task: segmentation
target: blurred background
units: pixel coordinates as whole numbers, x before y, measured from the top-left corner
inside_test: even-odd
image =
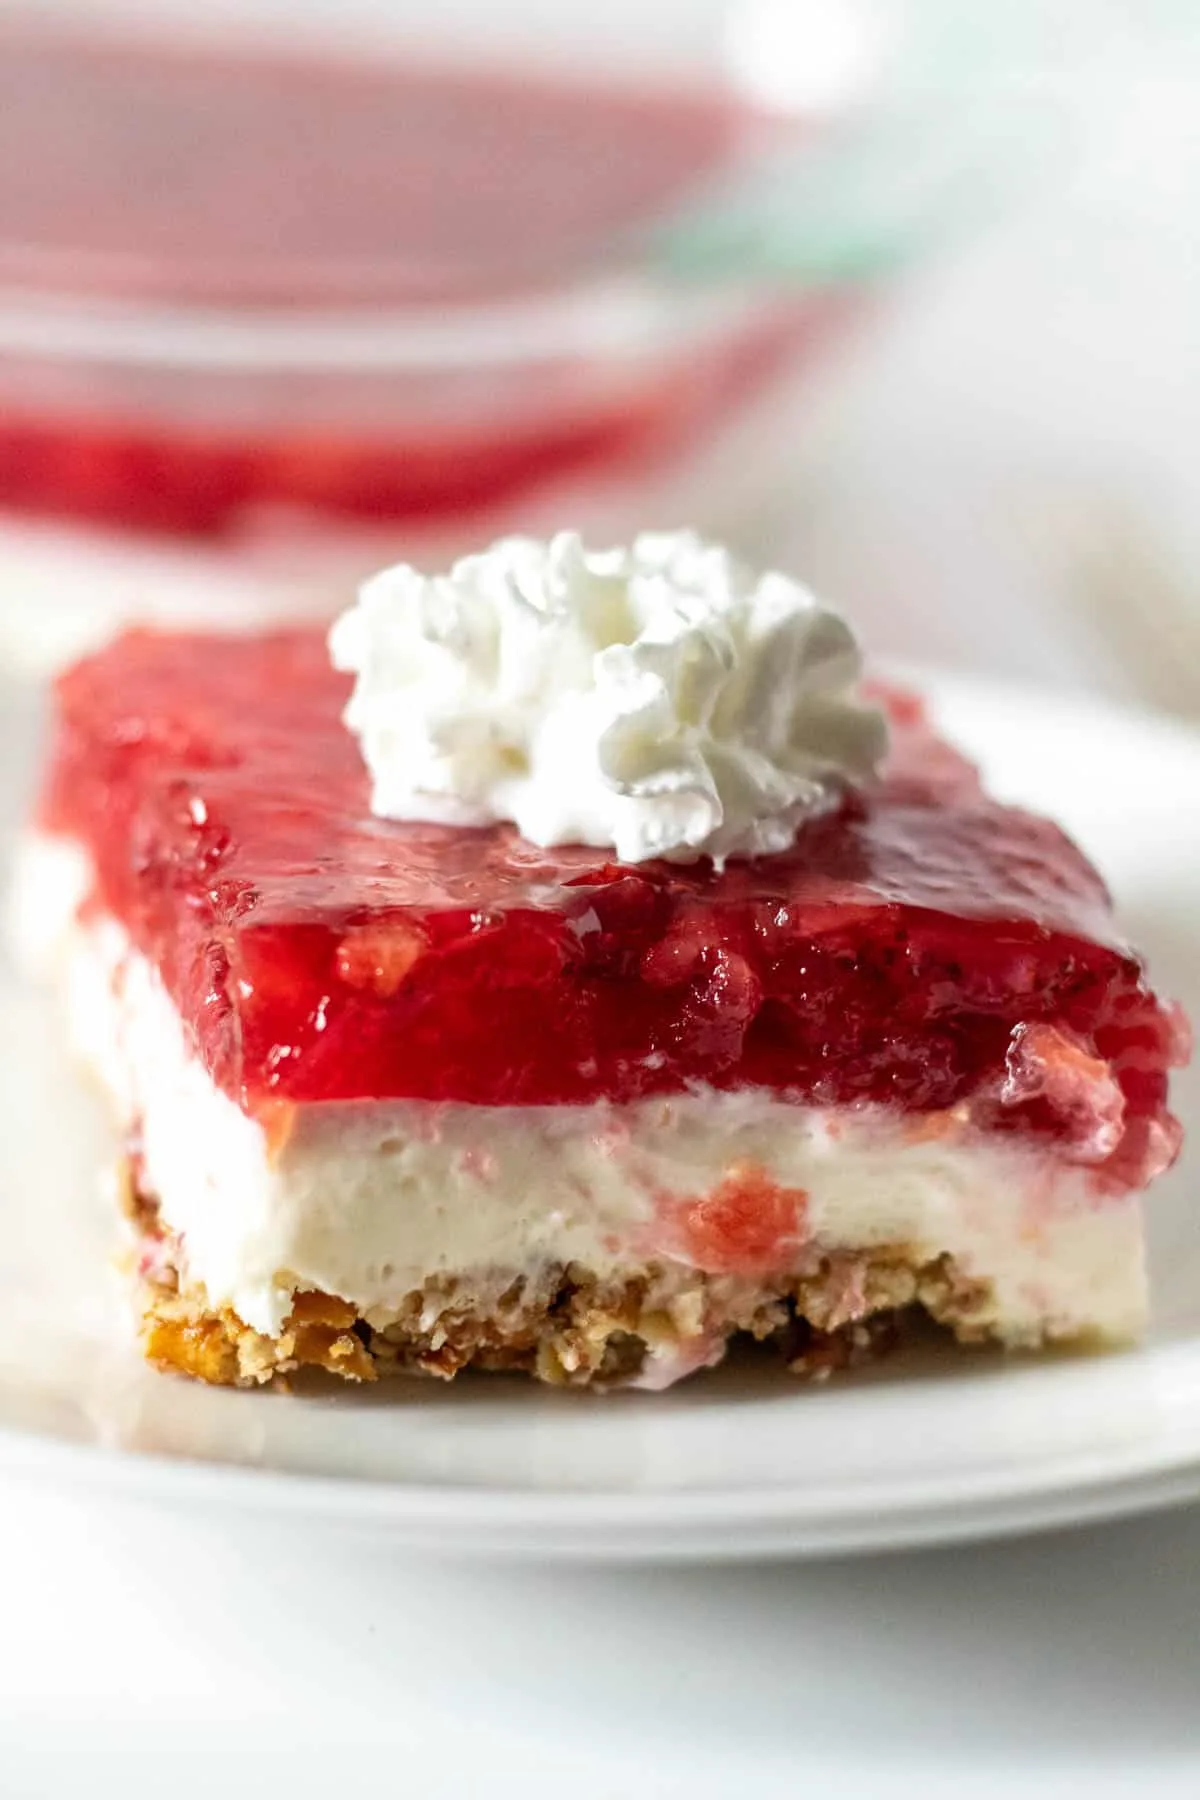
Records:
[[[368,570],[401,557],[431,565],[504,531],[578,526],[600,542],[646,527],[691,524],[797,573],[847,608],[876,652],[1088,690],[1200,716],[1200,12],[1178,0],[602,0],[237,0],[0,0],[0,657],[42,670],[134,615],[238,624],[296,612],[333,613]]]

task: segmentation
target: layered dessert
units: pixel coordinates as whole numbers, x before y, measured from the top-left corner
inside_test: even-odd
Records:
[[[60,677],[48,780],[25,873],[25,914],[61,972],[74,1039],[110,1094],[122,1128],[144,1348],[154,1362],[216,1383],[259,1383],[308,1363],[360,1381],[399,1371],[524,1370],[554,1383],[661,1387],[718,1361],[735,1337],[770,1340],[797,1372],[818,1374],[886,1346],[905,1317],[923,1313],[963,1342],[1119,1344],[1139,1334],[1147,1311],[1140,1193],[1178,1150],[1167,1079],[1187,1033],[1117,929],[1101,878],[1055,824],[991,798],[911,695],[862,685],[858,648],[846,623],[782,575],[754,576],[687,534],[642,536],[628,549],[594,554],[566,533],[547,544],[511,539],[433,579],[401,567],[373,579],[337,626],[233,637],[132,632]]]

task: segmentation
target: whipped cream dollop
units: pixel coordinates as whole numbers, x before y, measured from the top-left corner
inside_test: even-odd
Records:
[[[691,532],[639,534],[629,548],[589,551],[574,532],[561,532],[548,541],[510,537],[432,577],[400,564],[372,577],[330,633],[334,666],[358,677],[345,713],[372,776],[372,808],[379,817],[477,826],[508,820],[534,845],[582,844],[612,849],[621,862],[760,856],[789,848],[803,824],[873,772],[887,747],[883,714],[857,696],[861,651],[847,622],[782,573],[757,574]]]

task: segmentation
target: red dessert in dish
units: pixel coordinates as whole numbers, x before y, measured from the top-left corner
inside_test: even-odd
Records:
[[[488,349],[446,348],[456,326],[478,335],[470,306],[554,294],[557,284],[621,262],[615,246],[705,182],[768,126],[732,93],[677,91],[530,71],[457,70],[385,53],[319,55],[251,42],[245,53],[135,34],[92,39],[26,18],[0,25],[0,277],[18,293],[68,295],[82,322],[23,344],[15,380],[0,373],[0,505],[144,533],[226,537],[284,506],[354,523],[448,519],[505,503],[573,473],[650,460],[685,443],[701,422],[754,388],[797,338],[795,305],[708,343],[702,365],[663,342],[592,358],[588,339],[543,324],[514,385],[511,352],[497,362],[496,341],[512,342],[513,321],[492,321]],[[338,346],[318,345],[289,365],[284,339],[341,310],[344,330]],[[422,302],[436,308],[433,348],[395,353],[396,331],[422,331]],[[112,304],[147,306],[116,348]],[[246,354],[244,344],[273,307],[286,309]],[[392,334],[374,363],[363,343]],[[167,183],[146,178],[153,167],[171,170]]]
[[[257,1379],[307,1359],[363,1376],[387,1367],[527,1366],[554,1379],[669,1379],[713,1359],[735,1331],[778,1337],[798,1364],[825,1367],[917,1305],[966,1336],[1020,1343],[1129,1334],[1143,1307],[1138,1190],[1174,1157],[1179,1132],[1167,1108],[1168,1071],[1184,1052],[1184,1030],[1116,929],[1101,878],[1054,824],[987,797],[970,765],[937,738],[915,699],[886,692],[894,748],[881,777],[802,830],[793,849],[752,862],[621,865],[588,848],[535,849],[506,826],[471,830],[380,821],[370,813],[368,777],[341,716],[350,682],[331,670],[322,634],[301,629],[253,639],[131,634],[62,677],[41,835],[78,859],[74,951],[137,1025],[124,1040],[177,1032],[175,1091],[204,1089],[214,1135],[256,1145],[251,1199],[210,1200],[251,1225],[325,1182],[338,1189],[323,1230],[376,1234],[338,1287],[339,1251],[290,1244],[285,1300],[257,1315],[217,1250],[204,1266],[207,1215],[180,1217],[148,1150],[152,1083],[145,1069],[107,1073],[133,1137],[133,1185],[152,1278],[151,1354],[217,1380]],[[428,1192],[445,1241],[403,1244]]]

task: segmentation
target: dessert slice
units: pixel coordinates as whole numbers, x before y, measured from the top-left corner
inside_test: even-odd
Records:
[[[901,1314],[921,1309],[965,1342],[1127,1341],[1142,1329],[1146,1304],[1139,1193],[1179,1146],[1166,1088],[1186,1035],[1117,931],[1101,879],[1054,824],[986,797],[971,767],[933,734],[916,699],[883,692],[892,745],[878,773],[830,782],[807,812],[788,788],[791,824],[769,852],[684,855],[663,827],[659,858],[572,843],[542,848],[507,823],[396,822],[372,810],[373,782],[343,715],[352,687],[314,629],[254,637],[127,635],[60,679],[50,769],[27,875],[28,910],[58,947],[75,1039],[110,1091],[123,1129],[146,1353],[156,1362],[215,1382],[254,1383],[307,1363],[359,1380],[398,1370],[520,1369],[554,1382],[664,1385],[719,1359],[734,1334],[773,1340],[796,1370],[819,1373],[886,1342]],[[725,767],[720,829],[728,835],[736,783]]]

